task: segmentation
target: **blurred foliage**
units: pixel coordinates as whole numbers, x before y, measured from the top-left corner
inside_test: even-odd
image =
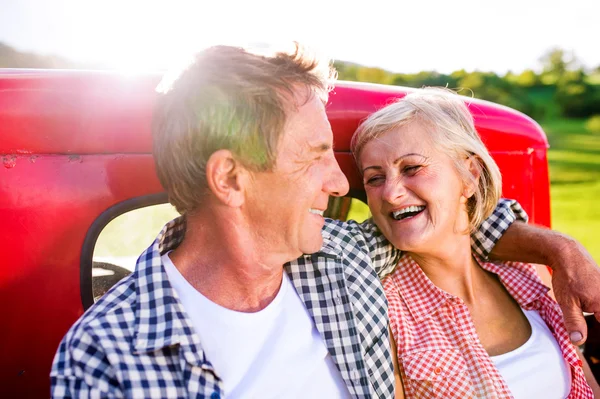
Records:
[[[359,81],[419,88],[426,86],[441,86],[457,90],[460,94],[474,97],[505,105],[518,110],[538,120],[551,120],[558,117],[585,118],[600,113],[600,66],[587,72],[581,66],[574,54],[558,48],[553,48],[540,58],[543,68],[539,73],[529,68],[519,73],[509,72],[503,76],[492,72],[457,70],[449,75],[433,71],[424,71],[412,74],[393,73],[380,68],[368,67],[341,61],[335,63],[341,80]]]
[[[579,118],[584,117],[588,117],[595,114],[600,113],[600,90],[598,86],[589,84],[586,73],[581,69],[571,71],[567,71],[562,74],[558,80],[556,86],[556,92],[554,98],[561,109],[563,116]]]
[[[600,66],[585,71],[573,53],[554,47],[541,57],[542,69],[539,73],[529,68],[521,72],[508,72],[503,77],[493,72],[457,70],[448,75],[433,71],[424,71],[412,74],[394,73],[381,68],[340,61],[334,63],[338,73],[339,79],[419,88],[426,86],[446,87],[457,90],[460,94],[486,100],[505,105],[518,110],[538,120],[551,120],[559,117],[586,118],[600,114]],[[104,69],[102,65],[88,65],[74,62],[59,56],[35,54],[16,50],[7,45],[0,43],[0,68],[23,68]]]
[[[7,45],[0,42],[0,68],[31,68],[54,69],[95,69],[102,68],[102,66],[74,62],[66,58],[54,55],[42,55],[34,53],[19,51]]]
[[[542,71],[543,80],[548,84],[552,84],[557,83],[560,78],[569,70],[572,70],[578,63],[573,53],[564,51],[563,49],[557,48],[553,48],[541,57],[540,60],[543,65],[543,73]]]
[[[585,127],[588,132],[596,134],[600,134],[600,115],[595,115],[588,119],[589,120],[585,123]]]

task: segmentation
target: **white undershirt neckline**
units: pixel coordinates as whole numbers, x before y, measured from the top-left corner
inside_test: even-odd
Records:
[[[554,336],[537,311],[533,310],[523,310],[531,327],[531,334],[528,340],[521,346],[507,353],[490,357],[504,379],[514,398],[519,399],[541,398],[548,399],[564,399],[569,395],[571,387],[571,371]]]
[[[225,308],[211,301],[191,286],[174,265],[166,252],[161,258],[170,282],[202,343],[206,356],[223,382],[225,394],[227,399],[246,398],[351,398],[347,387],[310,315],[301,300],[288,276],[284,271],[280,289],[271,303],[258,312],[244,313]]]

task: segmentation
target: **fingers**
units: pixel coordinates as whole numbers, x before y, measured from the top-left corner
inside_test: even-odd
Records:
[[[566,328],[570,338],[571,342],[575,345],[582,345],[587,338],[587,325],[581,309],[577,305],[572,305],[567,308],[563,308],[563,314]],[[596,313],[596,318],[600,317],[600,313]]]

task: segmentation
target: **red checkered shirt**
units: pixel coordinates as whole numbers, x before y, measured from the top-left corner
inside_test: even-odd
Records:
[[[397,344],[400,373],[403,380],[406,398],[431,398],[457,399],[474,398],[512,398],[509,388],[479,340],[467,307],[461,299],[447,293],[433,284],[410,256],[404,254],[393,273],[384,279],[383,284],[388,301],[391,330]],[[484,269],[498,275],[505,288],[524,310],[537,310],[556,339],[572,373],[572,385],[568,399],[593,398],[593,394],[585,379],[581,363],[565,329],[560,308],[548,294],[549,288],[543,285],[532,265],[513,262],[497,263],[479,262]]]

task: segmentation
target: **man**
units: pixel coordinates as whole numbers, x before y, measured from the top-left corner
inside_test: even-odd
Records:
[[[202,51],[160,97],[153,124],[154,150],[158,174],[171,202],[184,216],[167,224],[153,244],[140,256],[135,272],[112,289],[72,327],[60,344],[51,373],[53,397],[134,397],[147,398],[204,397],[208,398],[299,397],[322,398],[372,397],[393,398],[394,380],[386,321],[387,305],[378,278],[393,266],[399,255],[372,226],[326,221],[322,216],[330,195],[341,196],[348,192],[348,184],[333,155],[333,137],[324,109],[331,75],[330,67],[304,55],[299,49],[293,53],[261,56],[236,48],[220,46]],[[564,244],[576,256],[585,256],[567,240],[520,224],[511,228],[495,249],[498,256],[517,258],[524,236],[528,247],[549,248],[529,257],[543,264],[555,254],[565,255],[553,242]],[[484,256],[514,220],[510,202],[502,202],[475,241]],[[578,280],[577,295],[564,296],[570,301],[590,301],[590,306],[600,304],[598,294],[585,283],[600,284],[600,275],[589,262],[576,270],[586,272],[587,281]],[[564,266],[556,269],[570,283],[574,272]]]

